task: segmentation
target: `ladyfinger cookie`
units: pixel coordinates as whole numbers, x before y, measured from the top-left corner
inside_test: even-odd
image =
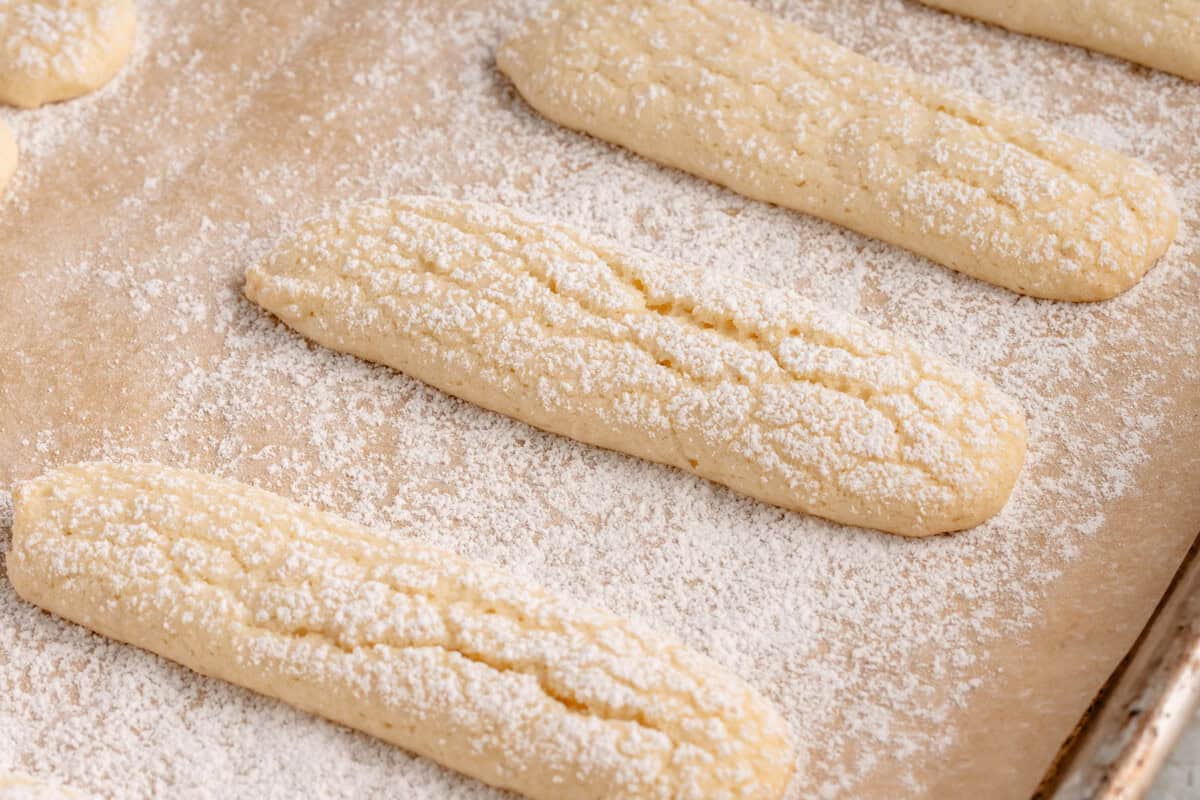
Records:
[[[136,27],[136,5],[132,0],[5,0],[0,5],[0,101],[23,108],[34,108],[45,104],[78,97],[101,87],[114,77],[127,60],[132,49]]]
[[[1031,34],[1107,53],[1200,82],[1200,0],[1073,0],[921,0],[928,5],[979,19],[1018,32]]]
[[[1174,198],[1167,184],[1137,161],[1057,131],[1033,119],[944,87],[907,71],[879,64],[808,30],[732,0],[562,0],[531,21],[499,49],[497,62],[531,106],[556,122],[627,147],[644,156],[712,180],[752,198],[806,212],[913,251],[968,275],[1036,297],[1081,301],[1107,299],[1133,286],[1173,241],[1178,220]]]
[[[708,659],[644,627],[531,587],[503,571],[410,541],[399,541],[256,488],[187,470],[144,464],[87,463],[56,470],[18,487],[8,575],[19,595],[43,608],[104,634],[379,737],[494,785],[546,800],[613,798],[780,798],[795,764],[784,721],[750,686]]]
[[[851,524],[916,536],[971,527],[997,512],[1006,502],[1026,450],[1023,412],[1016,403],[984,381],[850,316],[814,307],[797,295],[670,264],[553,223],[529,218],[500,207],[420,196],[365,203],[304,224],[246,274],[245,295],[294,329],[327,347],[387,365],[478,405],[581,441],[679,467],[771,503]]]

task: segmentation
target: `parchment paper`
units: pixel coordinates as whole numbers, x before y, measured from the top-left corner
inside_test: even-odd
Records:
[[[1145,159],[1174,182],[1183,210],[1180,240],[1138,288],[1106,305],[1074,306],[1024,299],[808,217],[764,206],[555,126],[529,110],[493,65],[495,43],[539,3],[534,0],[207,2],[143,2],[137,52],[119,80],[94,96],[35,111],[6,113],[23,150],[17,176],[0,202],[0,492],[52,465],[94,457],[154,459],[218,472],[441,545],[666,628],[740,672],[784,708],[802,752],[791,796],[1023,798],[1032,791],[1061,743],[1143,625],[1200,525],[1200,238],[1200,86],[1055,43],[1024,38],[897,0],[760,3],[878,59],[929,73]],[[679,259],[791,287],[914,338],[989,377],[1022,399],[1030,418],[1031,457],[1008,509],[992,523],[959,535],[912,542],[779,511],[669,469],[549,436],[450,399],[407,378],[308,346],[239,298],[240,274],[286,228],[334,203],[404,192],[423,192],[513,204]],[[0,768],[33,772],[102,796],[498,796],[491,790],[365,737],[92,635],[23,604],[0,579]],[[8,547],[7,493],[0,493],[0,550]]]

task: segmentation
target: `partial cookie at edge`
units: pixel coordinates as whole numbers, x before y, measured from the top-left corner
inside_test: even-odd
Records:
[[[33,0],[29,2],[10,2],[0,9],[0,101],[24,108],[31,108],[80,96],[101,87],[118,73],[132,49],[136,27],[136,10],[132,0]]]
[[[907,71],[880,64],[800,26],[732,0],[560,0],[529,21],[497,50],[497,64],[532,107],[559,124],[597,136],[664,164],[696,174],[752,198],[805,212],[910,250],[963,273],[1031,296],[1072,301],[1106,300],[1132,287],[1173,242],[1179,213],[1170,186],[1140,162],[1056,130],[1049,125]]]
[[[1134,0],[1092,0],[1088,2],[1049,2],[1045,0],[921,0],[927,5],[985,21],[1013,31],[1034,35],[1103,52],[1195,81],[1200,83],[1200,3],[1195,0],[1164,0],[1155,4]]]

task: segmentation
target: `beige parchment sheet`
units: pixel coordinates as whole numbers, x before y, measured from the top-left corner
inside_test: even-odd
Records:
[[[96,95],[32,112],[3,111],[23,150],[17,176],[0,202],[0,552],[8,548],[11,484],[53,465],[88,458],[144,458],[215,471],[509,568],[515,574],[666,628],[744,675],[785,711],[801,752],[791,797],[1027,797],[1101,683],[1135,639],[1200,523],[1200,86],[1073,48],[1014,35],[898,0],[761,3],[878,59],[929,73],[1146,160],[1173,181],[1183,210],[1179,242],[1135,290],[1107,304],[1076,306],[1020,298],[817,220],[766,206],[555,126],[532,113],[494,67],[494,47],[540,0],[257,2],[164,0],[140,3],[141,29],[132,62],[117,81]],[[286,228],[341,201],[417,191],[515,205],[684,261],[789,287],[907,335],[989,377],[1021,399],[1030,417],[1030,457],[1008,508],[989,524],[960,535],[911,542],[772,508],[676,471],[554,437],[459,402],[408,378],[309,346],[239,297],[240,275]],[[374,740],[91,634],[22,603],[0,577],[0,769],[28,772],[105,797],[501,797],[500,793]]]

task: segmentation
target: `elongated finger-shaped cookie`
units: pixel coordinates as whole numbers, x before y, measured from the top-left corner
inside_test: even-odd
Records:
[[[796,295],[669,264],[553,223],[532,219],[499,207],[420,197],[368,203],[304,225],[246,274],[245,295],[315,342],[397,369],[471,402],[578,440],[677,466],[766,501],[844,522],[912,536],[971,527],[1001,509],[1020,469],[1025,447],[1024,417],[1018,405],[987,383],[851,317],[816,308]]]
[[[1013,30],[1081,46],[1120,57],[1200,82],[1200,0],[1085,0],[922,0],[925,4],[983,20]]]
[[[132,48],[136,25],[136,12],[133,0],[6,0],[0,3],[0,101],[27,108],[76,97],[99,88],[113,78],[127,59]]]
[[[1174,239],[1178,215],[1170,188],[1142,164],[976,98],[944,88],[922,77],[872,61],[814,33],[732,0],[568,0],[554,4],[499,48],[497,62],[529,103],[554,121],[616,143],[668,165],[700,175],[753,198],[803,211],[914,251],[960,272],[1030,295],[1067,300],[1097,300],[1111,297],[1135,284]]]
[[[783,719],[752,688],[713,662],[644,627],[533,588],[495,568],[412,542],[395,542],[347,521],[245,485],[190,471],[145,464],[90,463],[56,470],[18,487],[8,575],[20,596],[105,635],[145,648],[196,670],[272,696],[414,751],[486,782],[546,800],[597,798],[778,798],[783,792],[795,762]]]

